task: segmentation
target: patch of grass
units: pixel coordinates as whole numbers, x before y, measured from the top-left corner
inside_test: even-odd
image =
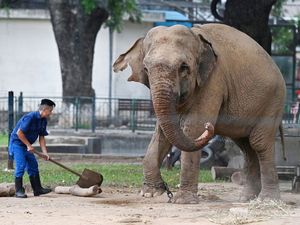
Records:
[[[81,174],[85,168],[101,173],[104,177],[103,186],[131,187],[141,188],[143,182],[143,169],[142,165],[132,164],[116,164],[82,163],[72,164],[68,163],[64,163],[64,164],[77,172]],[[50,162],[47,162],[40,160],[39,165],[40,172],[43,185],[48,186],[54,187],[58,185],[68,186],[76,183],[79,177]],[[167,183],[170,188],[176,188],[179,183],[180,175],[180,167],[176,167],[171,170],[161,169],[163,179]],[[0,183],[5,182],[14,182],[14,176],[13,172],[2,172],[7,164],[1,163],[0,167],[1,171],[0,176]],[[200,171],[199,180],[201,182],[213,182],[210,171],[202,170]],[[29,182],[27,174],[24,177],[24,183]]]
[[[8,135],[6,134],[1,134],[0,132],[0,145],[8,145]]]

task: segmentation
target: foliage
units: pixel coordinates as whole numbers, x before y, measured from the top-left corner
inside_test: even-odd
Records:
[[[271,31],[272,33],[272,53],[280,54],[284,55],[285,54],[293,54],[294,46],[294,33],[290,26],[280,26],[278,27],[272,27]]]
[[[276,2],[273,7],[271,14],[273,16],[278,18],[279,17],[283,16],[283,9],[282,11],[283,5],[288,1],[286,0],[276,0]]]
[[[104,1],[96,0],[81,0],[81,4],[82,4],[84,8],[86,13],[89,14],[97,7],[105,7],[105,8],[108,12],[110,16],[108,20],[105,22],[106,26],[111,28],[120,32],[122,28],[124,15],[128,15],[130,21],[135,22],[133,21],[140,22],[141,20],[142,14],[140,9],[138,8],[136,0],[123,0],[119,1],[111,0]]]
[[[97,6],[96,0],[81,0],[81,3],[84,8],[86,13],[88,14],[92,14],[91,13]]]
[[[8,135],[6,134],[0,134],[0,146],[3,145],[8,145]]]
[[[143,170],[142,165],[134,164],[106,164],[88,163],[84,164],[80,163],[76,164],[64,163],[66,165],[76,171],[80,173],[86,168],[93,170],[93,171],[101,173],[104,177],[103,186],[131,187],[140,188],[143,182]],[[67,171],[58,166],[40,159],[39,164],[42,182],[46,186],[54,187],[60,185],[69,186],[75,184],[78,179],[78,177]],[[179,185],[180,170],[177,166],[171,170],[162,169],[162,176],[165,181],[169,186],[171,188],[175,188]],[[213,182],[210,171],[201,170],[200,172],[199,181],[202,182]],[[0,183],[5,182],[13,182],[13,172],[0,172]],[[24,183],[29,183],[28,176],[24,176]],[[4,167],[4,163],[1,163],[0,169],[3,171]]]

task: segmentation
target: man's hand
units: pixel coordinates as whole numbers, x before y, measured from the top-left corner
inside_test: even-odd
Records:
[[[41,156],[43,159],[47,161],[47,159],[48,161],[50,157],[49,157],[47,148],[45,147],[47,146],[42,146],[44,147],[40,147],[42,148],[43,156]]]
[[[33,146],[31,145],[27,145],[27,151],[32,152],[30,153],[34,153],[35,150]]]
[[[50,157],[47,153],[43,153],[44,157],[43,155],[44,160],[48,161],[50,158]]]

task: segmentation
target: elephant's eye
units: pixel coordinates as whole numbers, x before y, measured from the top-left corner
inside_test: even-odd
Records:
[[[148,75],[148,70],[145,66],[144,68],[144,72]]]
[[[179,69],[179,75],[180,73],[182,77],[183,77],[187,76],[190,72],[189,66],[185,63],[182,63]]]

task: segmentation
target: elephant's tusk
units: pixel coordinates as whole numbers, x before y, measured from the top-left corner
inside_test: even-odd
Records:
[[[205,123],[205,131],[201,134],[202,135],[195,140],[195,144],[199,149],[204,147],[204,146],[208,144],[209,140],[211,139],[214,134],[214,127],[210,122],[206,122],[208,123]]]

